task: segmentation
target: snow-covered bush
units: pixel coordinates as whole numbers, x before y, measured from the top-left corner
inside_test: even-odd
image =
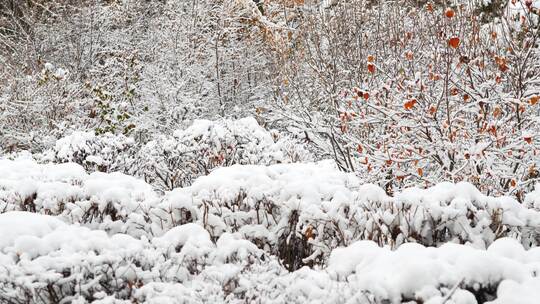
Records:
[[[259,27],[244,23],[250,15],[241,13],[234,1],[202,0],[195,6],[185,1],[154,1],[138,0],[116,1],[41,1],[36,4],[24,4],[14,0],[0,2],[0,21],[4,43],[0,44],[0,60],[4,69],[0,70],[0,135],[10,138],[9,146],[0,148],[11,151],[26,149],[41,151],[50,147],[55,138],[62,137],[65,130],[93,129],[99,134],[109,132],[142,136],[146,141],[157,133],[166,133],[183,126],[195,119],[209,119],[255,115],[256,106],[265,102],[264,98],[272,88],[268,85],[267,56],[262,49]],[[67,74],[56,73],[60,69]]]
[[[159,236],[174,227],[196,222],[207,230],[212,241],[217,241],[223,234],[231,233],[240,235],[268,253],[277,256],[292,270],[308,265],[325,264],[330,252],[338,246],[346,246],[358,240],[369,240],[395,248],[406,242],[414,242],[429,246],[439,246],[447,242],[469,244],[485,249],[496,239],[507,236],[519,239],[526,248],[537,245],[540,213],[534,206],[535,192],[527,196],[530,205],[522,205],[510,197],[486,197],[468,183],[453,184],[445,183],[426,189],[410,188],[389,198],[381,188],[368,184],[364,185],[353,174],[340,172],[331,161],[307,164],[279,164],[270,166],[238,165],[217,169],[207,176],[198,178],[191,186],[176,189],[162,196],[141,180],[119,173],[85,173],[81,167],[74,164],[40,165],[30,160],[0,160],[0,171],[11,172],[0,178],[0,208],[3,212],[19,210],[54,215],[70,223],[80,223],[91,228],[104,230],[110,233],[125,233],[135,236]]]
[[[538,286],[538,281],[535,274],[540,251],[536,248],[525,251],[520,244],[513,239],[504,238],[496,241],[485,250],[450,243],[437,248],[427,248],[417,244],[406,244],[393,251],[376,246],[373,242],[357,242],[346,248],[335,249],[332,253],[327,270],[330,276],[339,280],[346,280],[356,292],[356,297],[373,300],[377,303],[401,303],[407,301],[414,301],[428,303],[444,303],[449,300],[459,303],[485,303],[495,299],[497,288],[501,282],[507,281],[503,286],[511,282],[524,282]],[[521,303],[518,297],[508,303]]]
[[[191,186],[176,189],[163,195],[141,180],[119,173],[88,173],[78,164],[38,164],[30,159],[3,160],[0,166],[0,302],[17,303],[55,303],[63,299],[79,303],[178,302],[192,303],[215,302],[342,303],[348,299],[353,303],[400,303],[407,301],[466,304],[508,301],[514,289],[523,293],[522,304],[532,298],[537,287],[540,258],[537,245],[540,214],[537,208],[538,193],[530,192],[523,206],[510,197],[490,197],[482,195],[473,185],[443,183],[427,189],[409,188],[389,198],[381,187],[362,183],[354,174],[341,172],[332,161],[302,164],[278,164],[269,166],[239,165],[216,169],[207,176],[197,178]]]
[[[408,242],[414,242],[429,246],[439,246],[447,242],[469,244],[484,249],[498,238],[509,236],[517,238],[527,247],[536,246],[539,239],[536,230],[540,222],[540,212],[526,207],[509,197],[486,197],[471,185],[466,183],[453,184],[445,183],[426,189],[410,188],[392,197],[387,196],[384,190],[374,185],[363,185],[354,175],[341,172],[329,161],[315,164],[296,164],[265,166],[235,166],[217,169],[207,176],[199,178],[189,187],[176,189],[168,194],[151,214],[170,227],[191,222],[197,222],[207,229],[214,240],[224,233],[239,233],[268,252],[279,257],[291,271],[305,265],[324,264],[331,251],[338,246],[346,246],[358,240],[372,240],[382,246],[389,245],[394,248]]]
[[[70,74],[65,70],[50,63],[43,63],[35,73],[19,77],[9,74],[9,81],[5,82],[0,89],[0,138],[0,152],[15,152],[23,150],[42,151],[54,144],[56,138],[63,135],[67,127],[84,125],[86,117],[78,117],[79,112],[87,107],[81,100],[75,97],[79,89],[79,85],[73,85],[70,81]]]
[[[133,154],[135,153],[134,140],[121,134],[119,135],[108,133],[97,135],[92,131],[74,131],[73,133],[57,140],[52,153],[52,160],[56,163],[72,162],[82,165],[88,172],[98,171],[105,172],[126,171],[132,162]]]
[[[126,233],[136,236],[151,234],[153,230],[158,229],[150,225],[147,213],[152,204],[158,203],[158,197],[150,185],[139,179],[119,173],[107,173],[95,172],[88,175],[81,166],[73,163],[59,164],[38,164],[29,159],[19,159],[15,160],[0,160],[0,212],[15,211],[26,211],[52,215],[71,223],[78,223],[96,229],[104,230],[110,233]]]
[[[522,201],[525,193],[531,191],[540,176],[538,159],[540,126],[538,122],[540,82],[537,76],[540,72],[539,18],[540,6],[539,1],[519,0],[451,2],[437,1],[373,1],[353,0],[349,1],[324,1],[329,4],[323,11],[290,8],[288,12],[298,26],[284,37],[285,45],[276,51],[276,61],[283,63],[276,68],[276,106],[289,125],[301,126],[328,156],[334,157],[343,169],[357,173],[366,180],[384,187],[388,194],[412,186],[431,186],[443,181],[458,182],[467,180],[487,195],[511,195]]]
[[[157,303],[201,303],[207,301],[218,303],[270,302],[275,303],[435,303],[473,304],[480,303],[530,304],[535,303],[539,285],[536,275],[539,270],[540,254],[537,248],[526,250],[515,240],[510,238],[497,239],[486,250],[458,244],[446,244],[436,248],[413,244],[405,244],[394,250],[371,241],[359,241],[332,251],[326,268],[305,268],[288,273],[274,256],[266,255],[252,243],[237,234],[224,233],[214,244],[207,230],[197,224],[187,224],[173,228],[161,237],[136,239],[130,236],[121,234],[108,235],[104,232],[67,224],[53,217],[25,212],[9,212],[0,215],[0,270],[0,301],[8,303],[55,303],[66,301],[77,303],[130,303],[134,302]]]
[[[2,238],[0,249],[1,270],[0,275],[0,302],[11,303],[58,303],[64,301],[72,301],[81,296],[87,300],[99,299],[103,295],[114,295],[119,298],[129,298],[134,288],[146,277],[152,277],[150,260],[145,255],[146,243],[125,235],[117,235],[109,236],[103,231],[68,225],[53,217],[22,212],[9,212],[0,215],[0,231]]]
[[[141,177],[158,189],[164,191],[189,185],[198,177],[207,174],[215,168],[237,164],[259,164],[264,165],[305,161],[310,161],[313,157],[301,142],[276,131],[268,131],[261,127],[253,117],[236,120],[225,120],[219,121],[197,120],[186,129],[176,131],[173,135],[156,135],[154,139],[145,144],[136,141],[131,137],[121,134],[105,133],[96,135],[94,131],[76,131],[57,140],[54,148],[37,155],[40,162],[52,162],[57,163],[74,162],[81,165],[89,172],[97,171],[106,172],[121,172]]]
[[[107,298],[114,299],[144,299],[157,300],[152,297],[153,287],[161,282],[167,287],[173,287],[181,283],[191,287],[200,286],[202,294],[195,293],[188,297],[195,301],[200,301],[208,297],[223,298],[228,288],[236,288],[232,281],[241,270],[249,265],[259,261],[263,254],[255,245],[234,235],[225,234],[214,244],[203,227],[195,224],[189,224],[172,229],[160,238],[154,238],[151,243],[146,237],[139,240],[124,234],[107,235],[104,231],[90,229],[76,225],[69,225],[53,217],[25,212],[7,212],[0,215],[0,270],[0,303],[57,303],[65,301],[80,301],[84,303]],[[185,295],[181,292],[173,293],[177,299]]]
[[[539,252],[536,248],[525,251],[514,239],[503,238],[496,241],[486,250],[476,249],[465,245],[447,244],[437,248],[426,247],[416,244],[406,244],[395,250],[378,247],[374,242],[366,241],[356,242],[345,248],[333,250],[328,267],[323,270],[303,268],[287,275],[275,276],[261,276],[257,279],[250,277],[248,281],[259,283],[251,285],[246,296],[274,299],[276,303],[367,303],[388,304],[411,303],[448,304],[505,303],[509,304],[536,303],[537,289],[540,285],[537,277]]]
[[[124,222],[135,219],[134,225],[146,225],[147,232],[157,233],[175,226],[197,221],[207,229],[215,241],[224,232],[238,232],[263,248],[277,248],[281,232],[304,241],[297,246],[314,247],[327,253],[333,248],[360,239],[367,239],[394,246],[411,241],[431,246],[450,241],[462,243],[470,242],[483,248],[502,236],[523,237],[522,233],[526,231],[531,235],[522,240],[526,246],[536,245],[535,232],[540,214],[536,207],[536,191],[526,196],[528,205],[522,205],[508,197],[486,197],[468,183],[451,184],[446,182],[427,189],[409,188],[391,198],[379,187],[372,185],[362,185],[360,180],[352,174],[340,172],[331,161],[307,164],[281,164],[269,166],[239,165],[217,169],[207,176],[198,178],[191,186],[176,189],[162,197],[143,181],[120,173],[85,173],[83,168],[75,164],[41,165],[31,160],[0,160],[0,171],[9,172],[0,178],[0,211],[22,210],[62,216],[72,222],[91,223],[96,221],[101,229],[126,232],[135,228]],[[123,228],[115,227],[117,220]]]
[[[255,164],[266,165],[278,163],[286,163],[311,160],[312,156],[300,143],[284,135],[274,132],[269,132],[260,126],[254,118],[245,118],[237,120],[225,120],[216,122],[205,120],[197,120],[187,129],[176,131],[173,136],[160,136],[146,144],[138,154],[137,174],[145,178],[145,180],[162,190],[171,190],[178,187],[188,186],[198,177],[210,173],[214,168],[236,164]]]

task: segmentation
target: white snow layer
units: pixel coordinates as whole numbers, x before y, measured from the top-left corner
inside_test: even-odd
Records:
[[[82,167],[71,163],[57,165],[36,163],[32,160],[22,158],[14,160],[0,159],[0,302],[73,303],[204,303],[244,303],[248,302],[279,303],[537,303],[540,287],[540,251],[537,246],[540,223],[540,191],[530,192],[522,205],[510,197],[486,197],[468,183],[443,183],[428,189],[407,189],[390,198],[379,186],[362,184],[354,175],[340,172],[332,162],[264,166],[240,165],[217,169],[207,176],[198,178],[192,185],[160,195],[143,181],[120,173],[86,173]]]

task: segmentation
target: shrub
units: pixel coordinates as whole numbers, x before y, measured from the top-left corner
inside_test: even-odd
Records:
[[[160,136],[146,144],[141,150],[137,157],[140,162],[137,172],[139,176],[143,176],[147,182],[151,183],[161,190],[171,190],[178,187],[188,186],[198,177],[210,173],[214,168],[239,164],[255,164],[266,165],[278,163],[286,163],[302,161],[308,161],[312,158],[311,153],[292,139],[276,132],[269,132],[262,128],[252,117],[236,120],[226,120],[215,122],[204,120],[197,120],[188,129],[176,131],[173,136]]]

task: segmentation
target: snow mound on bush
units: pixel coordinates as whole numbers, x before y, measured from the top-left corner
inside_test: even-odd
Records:
[[[417,244],[404,244],[394,251],[379,247],[375,243],[368,241],[357,242],[346,248],[335,249],[330,256],[328,270],[336,278],[347,281],[358,290],[369,292],[378,291],[377,301],[386,299],[394,303],[398,303],[402,298],[430,300],[422,296],[422,290],[436,286],[445,286],[450,289],[455,286],[476,286],[475,293],[485,293],[491,288],[495,288],[500,282],[507,280],[516,284],[532,279],[539,269],[540,251],[537,247],[526,252],[516,240],[508,238],[504,238],[495,241],[487,250],[481,250],[466,246],[448,243],[437,248],[427,247]],[[469,303],[476,303],[475,297],[469,291],[462,291],[468,293]],[[442,294],[434,296],[430,294],[430,298],[445,298]]]
[[[189,187],[179,188],[168,193],[153,214],[162,222],[172,226],[189,222],[198,222],[208,230],[212,238],[217,239],[223,232],[240,233],[246,238],[286,260],[288,251],[297,258],[284,262],[291,271],[303,266],[324,263],[332,250],[339,246],[347,246],[358,240],[372,240],[381,245],[389,245],[394,248],[409,241],[429,246],[439,246],[448,242],[468,244],[485,249],[497,238],[508,236],[519,238],[525,247],[536,246],[539,240],[537,230],[540,225],[540,212],[521,204],[509,197],[489,197],[482,194],[469,183],[443,183],[428,189],[410,188],[390,198],[379,186],[362,183],[356,176],[339,171],[333,162],[325,161],[318,163],[296,164],[281,164],[269,166],[234,166],[217,169],[208,175],[198,179]]]
[[[45,155],[44,158],[52,158],[53,161],[59,163],[70,162],[74,162],[83,166],[86,170],[113,171],[125,170],[128,165],[131,161],[129,150],[134,148],[135,141],[131,138],[121,135],[117,135],[110,133],[105,133],[97,136],[93,131],[74,131],[73,133],[57,140],[54,148]]]
[[[495,241],[486,249],[450,243],[437,247],[427,247],[417,244],[404,244],[393,250],[389,246],[381,247],[372,241],[358,241],[347,247],[336,248],[331,252],[327,267],[301,268],[293,272],[287,272],[275,256],[268,255],[240,234],[224,233],[214,244],[209,234],[201,225],[192,223],[173,228],[160,237],[136,239],[124,234],[109,235],[103,231],[63,223],[51,216],[22,212],[8,212],[0,215],[0,231],[4,237],[0,245],[0,262],[3,270],[0,274],[0,301],[14,301],[52,303],[62,300],[80,303],[126,303],[135,301],[149,303],[198,303],[209,301],[216,303],[264,302],[273,303],[397,303],[409,302],[466,304],[471,303],[532,303],[537,300],[539,282],[536,276],[540,268],[540,250],[536,248],[525,250],[519,242],[510,238],[502,238]]]
[[[153,205],[157,204],[159,197],[152,187],[141,180],[121,173],[107,173],[95,172],[88,175],[81,166],[73,163],[57,164],[37,164],[34,160],[23,158],[14,160],[0,159],[0,208],[1,212],[12,211],[28,211],[54,215],[71,223],[85,224],[91,227],[106,230],[112,233],[121,232],[129,232],[135,235],[141,235],[140,226],[145,224],[144,214]]]
[[[51,216],[22,212],[8,212],[0,215],[0,231],[3,237],[0,246],[0,264],[3,270],[0,274],[0,303],[13,301],[54,303],[75,300],[85,303],[97,300],[120,300],[146,298],[157,292],[152,286],[169,288],[181,283],[185,284],[187,290],[194,290],[191,295],[194,301],[213,297],[217,299],[224,298],[222,286],[239,274],[246,265],[256,263],[263,254],[255,245],[234,235],[224,234],[215,244],[210,241],[208,233],[198,224],[188,224],[172,229],[160,238],[155,238],[151,241],[145,238],[137,239],[125,234],[108,235],[105,231],[65,224]],[[176,297],[182,293],[173,293]]]
[[[540,267],[540,253],[536,247],[539,239],[540,215],[537,205],[538,191],[529,193],[523,205],[508,197],[487,197],[468,183],[443,183],[427,189],[409,188],[391,197],[375,185],[365,184],[355,175],[339,171],[333,162],[278,164],[268,166],[238,165],[215,169],[208,175],[199,178],[190,186],[160,194],[142,180],[119,173],[86,173],[81,166],[70,163],[54,165],[37,164],[31,159],[0,160],[0,270],[0,301],[55,302],[61,298],[76,302],[118,303],[122,301],[199,303],[204,301],[229,302],[320,303],[400,303],[410,301],[429,303],[502,303],[517,291],[526,301],[535,295]]]
[[[139,177],[162,192],[190,185],[196,178],[206,175],[215,168],[237,164],[246,164],[267,165],[279,163],[305,162],[313,159],[312,153],[297,139],[274,130],[270,132],[264,128],[252,117],[235,120],[222,119],[218,121],[196,120],[187,128],[175,131],[171,134],[154,134],[147,139],[139,138],[137,144],[134,139],[120,134],[105,133],[96,135],[94,131],[84,130],[75,131],[57,140],[54,147],[34,156],[42,162],[67,163],[78,163],[88,172],[100,171],[109,173],[120,172]]]
[[[18,238],[27,236],[36,237],[42,237],[60,227],[66,225],[65,223],[53,217],[43,217],[42,215],[25,212],[11,212],[0,214],[0,234],[2,237],[0,240],[0,248],[4,248],[12,245],[16,242]]]
[[[207,120],[195,120],[191,126],[186,129],[174,131],[173,136],[159,136],[145,145],[139,152],[137,157],[141,162],[139,171],[144,172],[147,180],[162,190],[167,190],[190,185],[196,178],[207,174],[215,168],[237,164],[248,164],[267,165],[279,163],[287,163],[312,160],[312,155],[297,140],[276,132],[270,132],[261,127],[253,117],[236,120],[211,121]]]

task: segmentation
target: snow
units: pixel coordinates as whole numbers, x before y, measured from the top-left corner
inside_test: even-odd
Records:
[[[511,198],[485,196],[469,183],[442,183],[428,189],[410,188],[389,196],[377,185],[365,184],[354,174],[341,172],[332,161],[269,165],[235,165],[216,169],[206,176],[199,177],[191,185],[161,194],[143,180],[117,172],[88,174],[81,166],[71,163],[41,165],[28,157],[12,160],[0,159],[0,263],[7,272],[0,274],[0,290],[7,295],[3,299],[50,296],[43,282],[50,282],[73,302],[124,303],[131,300],[153,303],[241,302],[249,298],[272,303],[340,303],[347,302],[396,303],[415,299],[424,303],[476,303],[479,296],[496,303],[532,303],[539,284],[535,274],[540,273],[540,252],[536,246],[540,216],[537,204],[538,190],[527,194],[524,205]],[[289,259],[290,252],[296,252],[298,259]],[[110,285],[113,276],[117,283]]]
[[[503,280],[500,284],[497,291],[497,299],[487,303],[492,304],[531,304],[536,303],[540,297],[540,278],[536,277],[534,278],[530,278],[522,282],[518,282],[510,280]]]
[[[144,214],[147,209],[158,202],[158,196],[151,186],[141,180],[118,172],[108,173],[95,172],[91,174],[87,174],[82,166],[73,163],[55,164],[38,164],[33,160],[25,158],[19,158],[14,160],[0,159],[0,206],[0,210],[9,211],[22,210],[54,215],[69,222],[87,224],[92,227],[107,230],[111,232],[125,232],[129,230],[135,235],[142,235],[135,223],[144,224]]]
[[[260,166],[233,166],[216,170],[209,175],[196,180],[194,184],[186,189],[177,189],[181,191],[188,191],[196,195],[206,196],[215,195],[227,200],[232,200],[238,192],[245,190],[250,198],[256,199],[271,196],[284,202],[292,201],[296,198],[302,198],[301,204],[320,204],[324,201],[332,200],[332,193],[338,193],[341,197],[337,198],[342,201],[352,199],[351,192],[347,187],[359,182],[351,175],[347,175],[337,171],[331,162],[325,161],[315,166],[311,164],[293,164],[275,165],[270,167]]]
[[[128,166],[129,159],[123,153],[131,148],[134,143],[134,139],[121,135],[116,135],[108,133],[97,136],[94,131],[76,131],[57,140],[53,149],[46,151],[42,157],[44,159],[51,159],[58,163],[73,162],[80,164],[87,170],[92,171],[105,168],[109,171],[123,169],[123,166]]]
[[[7,38],[0,51],[9,55],[0,74],[0,303],[326,303],[421,304],[540,303],[540,138],[540,44],[540,0],[420,1],[274,1],[252,0],[218,1],[128,1],[87,1],[81,6],[51,0],[36,6],[27,1],[10,1],[10,5],[0,4],[0,23]]]
[[[0,214],[0,235],[2,236],[0,239],[0,248],[5,248],[13,245],[18,238],[24,236],[41,237],[53,231],[59,227],[65,226],[65,223],[53,217],[44,217],[38,214],[23,212],[10,212],[6,213]]]
[[[143,181],[133,177],[118,172],[108,173],[94,172],[88,176],[84,183],[84,186],[86,194],[97,199],[98,201],[106,203],[113,202],[117,203],[130,212],[138,208],[141,204],[145,204],[156,200],[156,195],[152,187]]]
[[[212,247],[213,245],[210,239],[209,233],[202,227],[196,224],[189,223],[191,224],[187,224],[173,228],[165,233],[163,236],[154,238],[152,242],[156,245],[167,249],[179,247],[181,248],[185,246],[202,247]],[[200,254],[196,254],[196,256]]]
[[[540,210],[540,184],[536,184],[535,189],[527,194],[525,197],[525,199],[524,203],[530,208],[537,209],[535,210]]]
[[[253,117],[241,118],[243,119],[213,121],[196,119],[188,128],[174,131],[172,136],[161,135],[147,143],[137,155],[146,162],[143,168],[146,178],[162,190],[171,190],[178,187],[184,187],[191,184],[194,178],[205,175],[216,167],[229,166],[236,164],[264,164],[289,163],[299,161],[311,161],[312,154],[295,140],[287,136],[282,136],[277,132],[270,132],[260,126]]]
[[[495,241],[487,250],[476,249],[472,247],[449,243],[437,248],[427,247],[417,244],[405,244],[393,251],[386,248],[382,248],[369,241],[363,241],[355,243],[348,247],[334,250],[330,256],[328,269],[330,273],[336,273],[338,279],[345,279],[360,290],[377,291],[382,299],[390,299],[392,303],[397,303],[404,296],[408,298],[415,298],[415,292],[430,286],[443,286],[452,287],[461,283],[471,286],[477,283],[487,285],[496,285],[503,280],[510,280],[514,282],[521,282],[532,277],[538,266],[538,259],[529,260],[527,251],[514,239],[504,238]]]

